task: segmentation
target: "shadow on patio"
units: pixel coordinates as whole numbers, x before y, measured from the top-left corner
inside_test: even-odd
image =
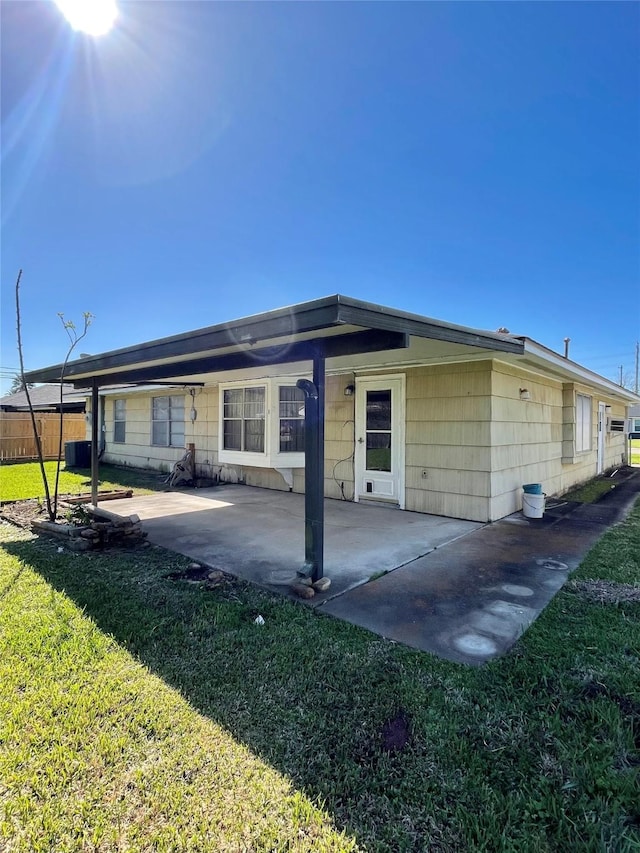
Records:
[[[148,495],[108,502],[108,510],[124,515],[135,513],[140,517],[152,543],[168,548],[210,566],[282,593],[304,562],[304,495],[238,485],[224,485],[215,488]],[[313,599],[312,604],[319,604],[369,580],[372,575],[379,575],[406,564],[482,526],[475,522],[402,511],[392,507],[325,499],[325,575],[331,579],[330,591]]]

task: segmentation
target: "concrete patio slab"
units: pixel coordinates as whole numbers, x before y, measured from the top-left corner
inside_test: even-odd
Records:
[[[109,510],[122,515],[138,514],[150,542],[170,549],[203,563],[281,593],[288,592],[288,585],[304,562],[304,495],[238,485],[223,485],[211,489],[160,493],[109,502]],[[414,513],[377,505],[367,505],[327,499],[325,503],[325,575],[331,579],[331,588],[325,593],[316,595],[309,603],[314,606],[368,581],[372,576],[393,570],[481,527],[479,523]]]
[[[401,511],[385,507],[329,500],[325,502],[325,574],[333,580],[329,591],[310,600],[324,612],[388,638],[453,661],[476,666],[504,655],[546,606],[592,546],[609,527],[624,518],[640,493],[640,470],[633,474],[594,505],[569,504],[560,501],[550,506],[541,520],[529,520],[519,513],[489,525]],[[223,486],[212,489],[178,493],[163,493],[110,502],[109,509],[123,515],[138,513],[151,542],[284,594],[304,558],[304,496],[243,486]]]

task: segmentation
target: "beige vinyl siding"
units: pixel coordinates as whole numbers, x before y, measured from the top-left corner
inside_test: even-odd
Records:
[[[349,500],[353,500],[354,490],[355,395],[345,398],[344,389],[347,385],[353,385],[355,380],[353,374],[326,377],[325,420],[325,496],[338,499],[343,497],[339,484],[344,483],[344,497]]]
[[[564,387],[565,420],[563,435],[563,460],[560,494],[596,475],[598,446],[598,411],[600,402],[611,407],[611,411],[605,418],[605,424],[603,468],[605,472],[626,462],[626,438],[624,433],[611,433],[607,431],[606,417],[624,419],[626,410],[624,405],[602,394],[587,385],[567,383]],[[591,398],[591,449],[580,453],[576,450],[575,437],[576,424],[575,419],[575,400],[577,395],[587,396]]]
[[[546,495],[561,495],[573,486],[595,476],[597,463],[597,422],[599,401],[612,406],[612,417],[623,417],[624,407],[601,395],[590,386],[564,383],[495,361],[492,379],[491,456],[492,500],[491,521],[519,510],[522,506],[522,486],[526,483],[541,483]],[[577,393],[591,397],[591,448],[586,452],[575,451],[575,432],[576,426],[575,401]],[[621,464],[625,446],[623,434],[605,433],[604,470]],[[526,388],[532,396],[530,400],[520,400],[520,388]]]
[[[597,417],[599,401],[612,407],[609,417],[624,419],[626,407],[581,384],[568,384],[495,360],[488,359],[467,363],[406,368],[406,402],[405,509],[479,521],[495,520],[522,509],[522,484],[539,481],[547,495],[563,495],[569,488],[594,476],[597,462]],[[286,491],[290,486],[276,469],[221,464],[218,457],[220,393],[217,384],[197,389],[193,398],[185,389],[185,444],[194,443],[196,450],[197,476]],[[344,388],[356,381],[353,373],[327,377],[326,390],[324,495],[340,499],[354,499],[354,432],[355,396],[345,397]],[[182,392],[176,389],[126,394],[126,443],[113,444],[113,397],[107,397],[105,462],[169,471],[185,449],[151,446],[151,397]],[[579,393],[592,397],[592,448],[584,453],[575,453],[575,395]],[[605,433],[604,470],[621,465],[625,451],[624,433]],[[304,468],[292,470],[294,492],[304,493]],[[520,388],[528,389],[531,400],[520,399]],[[189,415],[192,402],[198,413],[193,424]]]
[[[218,457],[219,411],[219,386],[198,388],[192,401],[198,416],[193,424],[190,419],[191,395],[185,390],[185,449],[179,448],[156,447],[151,445],[151,399],[159,392],[148,392],[126,395],[126,440],[124,444],[113,444],[113,406],[109,400],[106,409],[106,449],[104,461],[122,465],[168,471],[175,462],[180,459],[189,443],[195,444],[196,475],[200,477],[287,491],[289,487],[281,474],[274,469],[220,463]],[[344,386],[354,382],[353,374],[327,377],[326,387],[325,450],[325,491],[328,497],[342,498],[340,483],[344,483],[345,496],[350,500],[353,496],[353,465],[354,397],[344,397]],[[293,468],[293,491],[304,493],[304,468]]]
[[[610,433],[608,431],[605,435],[605,443],[604,466],[605,471],[619,466],[623,464],[628,464],[628,444],[626,431],[622,433]],[[627,408],[623,405],[612,401],[600,398],[600,401],[611,406],[611,411],[608,417],[626,421],[626,416]]]
[[[152,393],[128,394],[121,398],[126,400],[125,443],[114,443],[114,426],[112,398],[108,397],[105,413],[105,437],[106,445],[103,460],[110,463],[126,466],[157,469],[161,471],[170,471],[171,467],[185,453],[184,448],[151,446],[151,422],[152,398],[170,393],[165,391]],[[185,411],[190,407],[190,399],[187,395],[185,402]],[[181,392],[174,392],[174,396],[181,395]]]
[[[522,508],[522,485],[528,483],[541,483],[546,494],[556,493],[562,482],[563,387],[561,382],[539,376],[498,361],[494,361],[492,377],[491,426],[491,520],[495,520]],[[520,389],[526,389],[531,399],[521,399]]]
[[[475,362],[408,369],[406,375],[406,505],[408,510],[484,521],[488,519],[490,504],[490,416],[491,360]]]

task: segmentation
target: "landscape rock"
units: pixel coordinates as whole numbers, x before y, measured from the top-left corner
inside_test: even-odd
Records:
[[[298,581],[294,581],[290,587],[291,591],[300,598],[305,599],[312,599],[315,595],[315,591],[312,586],[306,585]]]
[[[327,577],[322,577],[313,583],[313,587],[316,592],[324,592],[329,589],[331,583],[331,579]]]

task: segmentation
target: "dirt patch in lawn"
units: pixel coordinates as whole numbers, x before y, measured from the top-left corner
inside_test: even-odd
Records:
[[[0,517],[22,528],[30,529],[34,521],[49,521],[46,503],[43,499],[35,499],[22,500],[5,502],[0,505]],[[78,524],[85,520],[82,508],[84,503],[89,503],[89,497],[83,498],[76,494],[65,494],[58,497],[56,521],[74,523]],[[121,494],[112,491],[99,493],[98,501],[105,500],[104,495],[124,497],[131,497],[131,490],[123,490]]]
[[[571,580],[567,585],[568,589],[576,592],[591,602],[606,604],[615,604],[631,602],[640,603],[640,586],[604,580],[587,580]]]
[[[0,509],[0,516],[4,519],[22,528],[30,529],[32,521],[41,521],[48,520],[48,514],[44,503],[35,499],[31,499],[3,504]],[[58,517],[62,520],[63,516],[58,511]]]
[[[408,744],[410,740],[410,721],[408,716],[404,711],[400,711],[395,716],[384,723],[381,729],[382,747],[385,752],[397,752],[403,750]]]

